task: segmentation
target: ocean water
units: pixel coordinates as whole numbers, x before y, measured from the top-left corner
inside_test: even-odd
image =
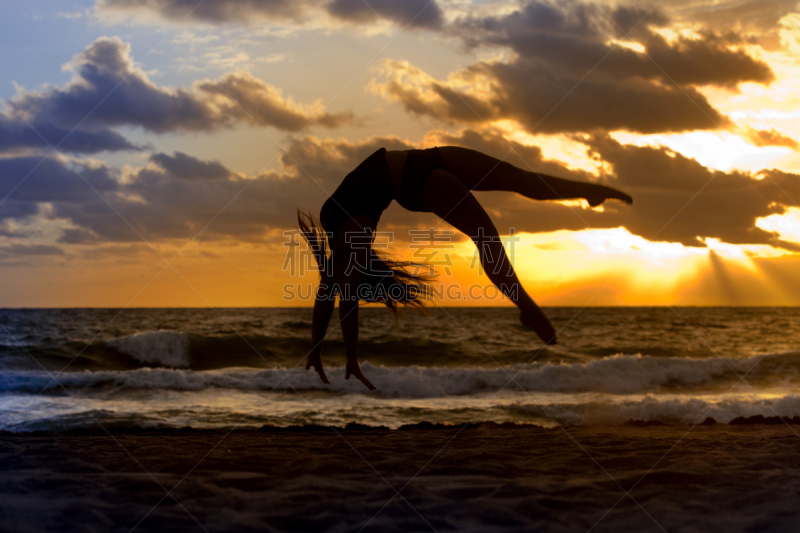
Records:
[[[367,307],[360,311],[360,357],[364,372],[379,389],[371,393],[356,380],[344,380],[344,353],[341,334],[333,323],[322,354],[330,386],[303,367],[310,342],[311,309],[126,309],[0,310],[0,429],[9,431],[56,430],[123,426],[216,428],[359,423],[393,427],[423,421],[453,423],[488,421],[558,425],[618,424],[634,418],[673,423],[697,423],[710,416],[722,423],[740,416],[800,416],[800,308],[550,308],[545,310],[559,333],[559,345],[545,348],[533,333],[520,326],[515,308],[431,309],[429,316],[408,310],[398,322],[383,308]]]

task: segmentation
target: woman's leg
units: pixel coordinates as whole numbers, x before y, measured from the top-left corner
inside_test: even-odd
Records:
[[[629,195],[602,185],[585,182],[579,182],[555,177],[544,174],[526,171],[508,163],[474,150],[452,146],[438,147],[441,154],[450,171],[456,175],[468,189],[479,191],[503,191],[516,192],[532,199],[541,200],[550,200],[584,198],[594,207],[607,199],[618,199],[631,204],[632,200]]]
[[[372,218],[366,215],[360,215],[343,224],[340,229],[337,242],[332,252],[334,264],[334,278],[340,285],[341,289],[339,295],[339,310],[340,322],[347,358],[345,379],[349,379],[351,373],[371,390],[376,389],[364,375],[360,368],[358,360],[358,336],[359,332],[358,317],[359,300],[357,295],[363,272],[367,267],[369,259],[369,249],[367,245],[370,233],[375,232],[376,224]]]
[[[423,196],[423,203],[426,209],[434,213],[463,233],[472,238],[478,248],[482,266],[493,283],[521,309],[521,322],[532,328],[547,344],[556,344],[555,330],[533,300],[523,289],[501,242],[497,230],[486,212],[458,177],[452,173],[442,170],[436,170],[431,175],[427,182]]]

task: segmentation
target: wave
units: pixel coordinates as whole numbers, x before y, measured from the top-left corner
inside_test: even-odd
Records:
[[[174,330],[147,331],[94,342],[88,344],[73,340],[54,341],[50,339],[27,347],[0,344],[0,369],[33,370],[41,366],[57,372],[69,364],[69,370],[129,370],[139,368],[184,368],[194,370],[210,370],[242,367],[257,368],[291,367],[304,359],[310,346],[307,323],[289,322],[270,334],[230,335],[200,335]],[[382,334],[360,339],[359,354],[375,363],[390,366],[430,365],[455,366],[483,365],[496,362],[505,365],[525,362],[536,354],[538,361],[574,360],[575,356],[545,349],[538,353],[532,350],[503,347],[494,350],[493,361],[468,341],[463,342]],[[325,341],[325,356],[329,364],[345,364],[345,351],[342,341],[336,338]]]
[[[618,355],[583,363],[563,364],[510,365],[506,367],[489,369],[472,367],[389,367],[363,363],[364,371],[383,395],[418,398],[431,398],[458,395],[488,393],[501,390],[559,393],[595,392],[617,394],[627,394],[712,388],[734,385],[744,373],[753,382],[787,383],[797,376],[800,362],[797,352],[737,359],[731,358],[697,359]],[[60,388],[83,389],[110,387],[129,389],[197,390],[217,388],[270,391],[283,391],[317,389],[335,393],[362,393],[366,390],[355,380],[346,381],[340,378],[344,371],[342,367],[332,367],[326,370],[332,385],[323,385],[315,373],[300,368],[264,370],[242,368],[206,371],[185,369],[141,368],[125,371],[87,371],[62,373],[55,380],[45,371],[0,371],[0,392],[35,392]],[[173,354],[162,357],[177,357]]]
[[[698,398],[676,399],[658,399],[651,396],[635,400],[616,402],[602,402],[535,404],[517,404],[507,407],[507,417],[517,420],[536,420],[543,423],[580,426],[621,424],[631,420],[654,421],[670,424],[699,424],[708,418],[720,423],[728,423],[736,418],[762,415],[768,417],[778,416],[791,418],[800,415],[800,396],[789,395],[778,398],[760,399],[737,399],[716,401]]]
[[[107,344],[145,364],[155,364],[174,367],[189,367],[189,339],[187,334],[177,331],[148,331],[106,341]]]
[[[506,422],[546,426],[612,426],[638,421],[643,425],[677,424],[684,425],[708,423],[707,419],[712,418],[715,423],[786,423],[797,424],[800,419],[800,396],[789,395],[781,397],[758,399],[711,399],[707,398],[660,399],[650,396],[642,398],[606,401],[534,403],[520,401],[473,404],[465,403],[432,402],[411,407],[386,405],[380,409],[364,409],[362,404],[336,401],[335,406],[316,403],[316,409],[284,408],[277,412],[267,407],[254,411],[251,406],[241,410],[234,407],[228,410],[197,406],[189,410],[164,409],[156,402],[150,405],[139,403],[107,409],[88,407],[77,411],[73,405],[59,409],[52,406],[32,417],[20,412],[0,413],[0,430],[16,432],[41,430],[64,431],[75,428],[86,428],[100,431],[104,428],[216,428],[233,427],[254,429],[266,424],[275,427],[295,425],[308,426],[341,426],[352,423],[393,428],[423,422],[455,424],[486,422]]]

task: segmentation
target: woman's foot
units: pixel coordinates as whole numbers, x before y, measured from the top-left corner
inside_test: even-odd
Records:
[[[595,193],[587,195],[586,199],[591,207],[596,207],[608,199],[614,199],[622,201],[629,204],[632,204],[633,200],[631,196],[623,192],[606,186],[598,185]]]
[[[557,345],[556,332],[548,320],[538,307],[527,311],[522,311],[520,315],[520,320],[522,324],[534,330],[544,343],[550,345]]]
[[[322,366],[321,355],[320,351],[313,351],[309,353],[307,363],[305,369],[307,370],[313,367],[320,377],[324,384],[328,384],[330,383],[326,376]]]
[[[349,379],[351,375],[352,375],[358,379],[370,390],[376,390],[376,388],[363,374],[357,361],[353,362],[348,361],[346,365],[346,374],[345,379]]]

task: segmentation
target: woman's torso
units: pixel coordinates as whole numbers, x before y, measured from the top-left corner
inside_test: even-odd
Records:
[[[406,151],[402,150],[388,151],[381,147],[366,159],[355,169],[347,175],[337,189],[325,203],[320,213],[320,219],[327,232],[332,232],[333,243],[338,237],[338,231],[342,224],[361,215],[368,215],[377,224],[383,212],[395,198],[404,207],[413,211],[423,211],[421,196],[430,171],[434,168],[445,168],[444,164],[436,149]],[[410,153],[427,161],[419,168],[420,161],[413,159],[417,163],[413,169],[405,169]],[[412,170],[420,172],[426,175],[410,177],[404,175],[404,170]],[[436,157],[431,161],[432,151]]]

